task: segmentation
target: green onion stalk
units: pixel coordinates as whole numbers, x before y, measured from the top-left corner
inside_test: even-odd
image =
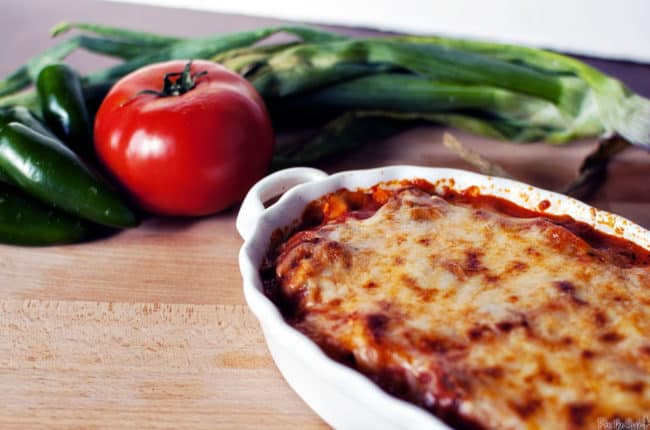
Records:
[[[80,32],[35,57],[0,82],[0,106],[22,105],[41,115],[31,86],[40,70],[79,49],[120,59],[119,64],[85,75],[82,79],[85,94],[96,103],[117,79],[147,64],[174,59],[211,59],[245,76],[265,99],[276,124],[291,123],[306,117],[317,118],[317,127],[296,141],[278,146],[274,160],[274,168],[314,163],[326,157],[351,151],[368,142],[384,138],[418,124],[431,123],[453,126],[486,136],[518,142],[543,141],[557,145],[581,138],[619,135],[629,145],[650,149],[650,101],[634,93],[618,81],[574,58],[538,49],[503,44],[436,37],[405,36],[356,39],[317,29],[297,26],[283,26],[195,38],[183,38],[82,23],[65,23],[55,27],[52,35],[59,36],[73,30]],[[266,39],[278,33],[288,34],[292,39],[274,43],[265,43]]]

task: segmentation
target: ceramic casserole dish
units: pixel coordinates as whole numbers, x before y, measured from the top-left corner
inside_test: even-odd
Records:
[[[411,179],[423,179],[440,187],[448,187],[456,192],[477,186],[481,193],[503,198],[527,209],[538,210],[540,202],[545,201],[546,213],[557,215],[565,214],[590,225],[602,232],[632,241],[644,248],[650,249],[650,232],[624,218],[596,209],[569,197],[511,180],[485,176],[457,169],[405,166],[392,166],[375,169],[348,171],[330,175],[312,168],[293,168],[276,172],[261,180],[250,190],[241,207],[236,223],[238,231],[244,240],[239,256],[245,298],[251,310],[259,320],[270,351],[277,366],[288,383],[312,409],[336,429],[426,429],[439,430],[450,428],[430,413],[411,404],[390,396],[360,373],[328,358],[315,343],[285,322],[279,310],[263,293],[259,269],[270,246],[272,232],[291,225],[300,218],[306,205],[319,197],[342,188],[352,189],[367,188],[384,181]],[[264,202],[281,194],[281,199],[265,209]]]

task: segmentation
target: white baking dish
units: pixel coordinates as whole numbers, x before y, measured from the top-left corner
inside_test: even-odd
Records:
[[[438,185],[460,191],[472,186],[478,187],[481,193],[505,198],[525,208],[537,210],[541,201],[546,201],[550,204],[545,212],[553,214],[568,214],[577,220],[585,222],[603,232],[628,239],[650,250],[650,232],[624,218],[596,209],[571,198],[514,181],[453,169],[406,166],[392,166],[383,168],[342,172],[331,176],[319,170],[308,168],[293,168],[276,172],[259,181],[249,192],[242,205],[236,221],[238,231],[245,241],[238,256],[245,297],[251,310],[259,320],[272,355],[278,367],[289,384],[317,414],[336,429],[406,429],[449,429],[446,425],[424,410],[390,396],[361,374],[330,359],[310,340],[287,324],[276,307],[263,293],[259,270],[263,258],[269,249],[271,233],[299,219],[305,206],[311,201],[323,195],[341,188],[355,189],[369,187],[379,182],[397,179],[421,178]],[[275,204],[265,210],[263,202],[283,193]]]

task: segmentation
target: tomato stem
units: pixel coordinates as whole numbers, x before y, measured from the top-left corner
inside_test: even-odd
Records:
[[[196,79],[201,77],[207,75],[207,71],[201,71],[191,75],[191,69],[192,59],[185,66],[182,72],[172,72],[164,74],[163,87],[161,91],[146,89],[137,93],[137,95],[146,94],[152,94],[161,97],[179,96],[186,93],[196,87]]]

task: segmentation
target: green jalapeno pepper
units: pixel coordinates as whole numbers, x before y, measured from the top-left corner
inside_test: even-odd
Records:
[[[94,153],[92,129],[92,124],[85,101],[80,77],[76,71],[64,64],[52,64],[42,69],[38,75],[36,85],[44,120],[56,135],[77,154],[87,159],[91,159]]]
[[[0,170],[12,185],[41,201],[67,212],[103,225],[123,228],[136,226],[138,223],[135,215],[122,201],[116,192],[100,179],[68,148],[59,141],[36,132],[17,122],[11,122],[0,129]]]
[[[18,190],[5,184],[0,183],[0,243],[23,245],[50,245],[76,242],[84,238],[88,233],[88,227],[86,223],[73,216],[57,210],[27,196],[22,195]]]
[[[10,107],[6,107],[0,108],[0,128],[10,122],[18,122],[30,128],[35,131],[50,137],[56,137],[46,126],[42,124],[30,110],[21,106],[14,106]]]

